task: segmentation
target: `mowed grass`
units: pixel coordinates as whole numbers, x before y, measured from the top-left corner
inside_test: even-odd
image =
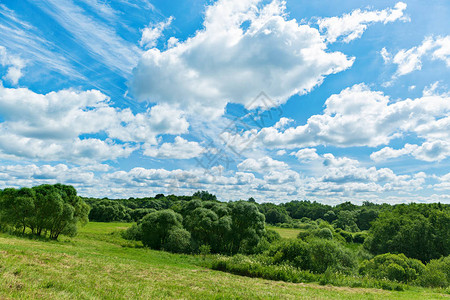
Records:
[[[268,225],[266,225],[266,228],[269,229],[273,230],[277,232],[281,235],[282,238],[293,239],[297,238],[298,234],[302,231],[301,229],[289,228],[284,228]]]
[[[139,244],[123,240],[118,231],[127,228],[131,224],[115,223],[90,223],[82,229],[76,238],[63,238],[59,241],[46,241],[23,238],[0,234],[0,299],[312,299],[449,299],[448,295],[441,294],[430,290],[416,288],[402,292],[394,292],[372,289],[363,289],[323,286],[312,284],[296,284],[243,277],[206,269],[200,266],[202,261],[200,257],[188,255],[178,255],[141,248]]]

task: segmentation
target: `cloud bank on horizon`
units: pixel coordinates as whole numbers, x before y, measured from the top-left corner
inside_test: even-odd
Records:
[[[304,199],[334,204],[345,201],[400,202],[450,202],[450,41],[450,29],[444,25],[450,5],[444,1],[426,5],[418,1],[382,1],[370,7],[357,0],[343,4],[328,0],[320,5],[277,0],[268,1],[256,0],[179,1],[117,0],[105,2],[79,0],[18,2],[7,0],[0,5],[0,188],[61,182],[74,185],[82,195],[117,198],[152,196],[157,193],[191,194],[197,190],[208,190],[224,201],[253,197],[258,201],[279,202]]]

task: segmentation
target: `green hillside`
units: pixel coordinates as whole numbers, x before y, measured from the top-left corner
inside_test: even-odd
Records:
[[[311,298],[318,299],[450,299],[449,295],[439,293],[432,290],[413,287],[403,292],[395,292],[373,289],[321,286],[317,284],[297,284],[244,277],[202,268],[202,258],[189,255],[178,255],[142,248],[137,244],[125,240],[120,237],[119,231],[131,225],[126,223],[91,223],[80,229],[79,235],[74,238],[61,237],[59,241],[35,240],[0,234],[0,299],[159,299],[163,298],[240,299],[278,299],[282,298],[293,299]]]

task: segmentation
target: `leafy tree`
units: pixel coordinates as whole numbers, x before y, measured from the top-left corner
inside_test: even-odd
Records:
[[[359,229],[355,222],[356,220],[356,213],[352,211],[346,210],[342,210],[338,212],[337,216],[337,220],[334,221],[333,224],[335,227],[340,228],[347,231],[355,232],[359,231]]]
[[[140,224],[142,232],[142,241],[144,245],[149,247],[153,249],[161,249],[165,243],[168,237],[170,232],[176,229],[182,229],[182,223],[183,219],[181,215],[171,210],[163,210],[151,213],[147,215],[142,219]]]
[[[216,196],[212,194],[207,191],[198,191],[193,194],[193,198],[198,198],[202,200],[203,201],[217,201],[217,197]]]
[[[191,234],[186,230],[182,228],[177,228],[177,227],[169,231],[169,232],[167,237],[163,245],[164,250],[169,251],[175,253],[187,253],[191,252]]]
[[[28,188],[22,188],[18,190],[11,188],[3,190],[0,194],[0,219],[4,222],[9,224],[15,228],[21,228],[22,233],[24,233],[33,215],[34,205],[34,201],[35,195],[33,190]]]
[[[278,207],[274,208],[271,208],[266,212],[264,214],[266,218],[266,222],[270,224],[285,223],[289,222],[289,217],[286,211],[286,210],[279,209]]]
[[[118,222],[123,221],[128,222],[132,220],[132,218],[130,214],[131,210],[126,207],[119,202],[112,200],[102,200],[91,204],[91,210],[89,216],[90,221],[105,222]]]
[[[371,223],[377,218],[379,213],[377,210],[373,209],[369,209],[365,207],[364,208],[358,211],[356,218],[356,224],[360,230],[367,230],[371,227]]]
[[[263,214],[261,214],[255,204],[243,201],[240,201],[230,204],[231,210],[232,227],[231,229],[233,233],[231,243],[231,252],[236,253],[240,251],[248,252],[259,243],[260,238],[264,235],[265,229],[265,218]]]
[[[0,194],[0,213],[2,221],[8,223],[11,227],[20,228],[23,234],[28,227],[32,233],[39,236],[48,234],[51,239],[56,239],[62,234],[73,236],[77,233],[77,226],[79,223],[84,224],[88,222],[89,207],[77,194],[76,190],[71,186],[58,184],[54,185],[42,185],[31,188],[22,188],[18,190],[12,189],[5,189]]]
[[[218,222],[219,218],[215,212],[207,208],[199,207],[190,213],[184,220],[184,227],[191,233],[193,238],[200,244],[205,244],[212,245],[213,247],[212,251],[215,252],[218,250],[216,246],[217,236],[217,232]]]

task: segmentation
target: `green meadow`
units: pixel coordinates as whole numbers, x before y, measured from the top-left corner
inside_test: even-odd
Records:
[[[339,287],[315,284],[290,283],[238,276],[205,268],[204,258],[200,256],[175,254],[143,248],[140,242],[131,242],[121,238],[120,231],[130,227],[130,223],[101,223],[91,222],[80,229],[79,234],[73,238],[62,237],[57,241],[0,234],[0,299],[195,299],[355,299],[450,299],[449,295],[436,290],[414,287],[401,292],[359,288]],[[276,228],[284,238],[289,230]]]

